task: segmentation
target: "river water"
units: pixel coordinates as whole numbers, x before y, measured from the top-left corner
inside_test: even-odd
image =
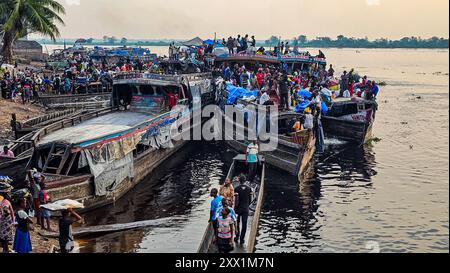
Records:
[[[272,169],[268,170],[264,203],[256,249],[260,252],[449,252],[449,50],[361,49],[327,49],[325,53],[338,72],[354,68],[362,75],[366,74],[371,78],[388,82],[379,95],[379,110],[374,128],[374,136],[382,140],[364,148],[355,148],[344,142],[332,139],[326,140],[327,148],[326,153],[317,155],[307,178],[300,186],[294,178]],[[107,224],[157,219],[164,222],[161,226],[94,237],[78,241],[82,252],[195,252],[207,226],[209,200],[208,191],[224,179],[235,153],[221,143],[196,142],[190,144],[175,158],[168,161],[151,176],[114,205],[85,215],[87,225]],[[163,48],[153,48],[154,52],[161,53]]]

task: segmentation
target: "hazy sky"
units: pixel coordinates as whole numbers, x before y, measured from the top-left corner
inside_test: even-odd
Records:
[[[433,36],[449,37],[449,0],[220,0],[58,0],[66,6],[67,12],[65,17],[66,26],[61,29],[64,38],[100,38],[104,35],[132,38],[178,38],[185,39],[199,36],[204,39],[213,37],[216,31],[219,37],[240,34],[255,34],[257,39],[263,40],[274,34],[279,35],[286,39],[304,34],[311,38],[322,36],[335,37],[340,34],[352,37],[368,37],[372,39],[380,37],[399,38],[406,36],[419,36],[426,38]]]

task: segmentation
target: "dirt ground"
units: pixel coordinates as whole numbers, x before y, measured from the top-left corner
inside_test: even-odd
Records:
[[[8,140],[13,139],[13,133],[10,124],[11,118],[11,114],[16,113],[18,121],[22,121],[42,115],[45,113],[45,109],[39,106],[30,104],[23,105],[22,103],[15,103],[9,100],[0,99],[0,145],[7,144]]]
[[[39,234],[43,231],[39,225],[38,227],[35,223],[34,225],[33,225],[35,230],[30,232],[31,239],[32,241],[33,253],[49,253],[53,247],[59,248],[59,243],[57,239],[52,238],[48,238],[41,235]],[[58,231],[58,223],[56,219],[52,219],[50,223],[51,227],[52,230],[56,232]]]

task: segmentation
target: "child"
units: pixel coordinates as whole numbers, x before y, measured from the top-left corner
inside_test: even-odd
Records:
[[[21,199],[19,203],[19,207],[20,209],[17,213],[16,222],[17,220],[17,226],[14,241],[13,250],[17,253],[28,253],[32,252],[32,247],[30,235],[29,231],[32,227],[29,226],[34,222],[32,220],[26,212],[27,204],[26,199]]]
[[[219,253],[227,253],[231,252],[234,248],[233,243],[235,230],[234,232],[234,221],[231,215],[231,212],[229,208],[223,208],[221,213],[218,219],[218,247]]]
[[[51,215],[49,210],[42,208],[40,209],[40,213],[41,221],[40,219],[41,224],[41,228],[45,230],[51,231],[50,220]],[[39,200],[41,205],[44,205],[49,203],[50,201],[50,199],[45,188],[45,184],[43,183],[41,183],[41,189],[39,193]],[[45,223],[47,224],[47,228],[45,228]]]

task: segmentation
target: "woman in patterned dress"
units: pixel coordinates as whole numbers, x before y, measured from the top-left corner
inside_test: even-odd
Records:
[[[5,183],[0,183],[0,244],[2,248],[4,253],[9,253],[9,244],[12,242],[14,234],[14,221],[15,223],[14,212],[11,203],[7,200],[8,196],[12,189],[12,187]]]

